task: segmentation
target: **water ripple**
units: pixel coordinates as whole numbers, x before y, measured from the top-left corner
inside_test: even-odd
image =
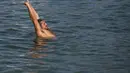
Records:
[[[49,27],[56,33],[57,39],[48,41],[42,40],[35,42],[34,41],[36,37],[35,35],[33,23],[31,23],[28,15],[27,8],[23,5],[24,1],[20,1],[12,0],[6,1],[2,0],[0,3],[0,10],[1,8],[0,15],[1,13],[0,22],[0,43],[0,73],[95,73],[93,72],[100,73],[129,73],[129,54],[130,50],[129,49],[130,38],[129,31],[130,33],[129,22],[129,16],[130,18],[129,10],[130,4],[129,6],[130,0],[107,0],[109,1],[101,0],[70,0],[59,0],[61,1],[55,0],[41,0],[37,1],[33,0],[29,1],[33,4],[33,6],[38,12],[41,18],[45,18],[46,21]]]

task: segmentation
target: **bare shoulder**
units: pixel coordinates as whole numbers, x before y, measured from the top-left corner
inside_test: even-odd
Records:
[[[51,38],[55,37],[55,33],[54,35],[50,30],[44,29],[40,30],[44,33],[42,34],[45,34],[45,36]]]

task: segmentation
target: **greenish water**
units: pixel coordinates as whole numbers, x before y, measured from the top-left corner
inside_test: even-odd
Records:
[[[20,0],[12,0],[4,1],[6,0],[1,0],[0,3],[0,41],[0,73],[130,73],[130,63],[129,65],[130,58],[130,24],[129,26],[130,20],[130,0],[30,0],[33,6],[38,12],[41,18],[45,18],[48,25],[56,34],[57,38],[56,40],[41,42],[37,43],[39,44],[34,43],[35,36],[34,32],[34,28],[32,23],[29,18],[27,8],[23,5],[24,1]]]

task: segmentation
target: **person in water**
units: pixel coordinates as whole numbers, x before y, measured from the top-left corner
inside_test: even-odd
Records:
[[[40,19],[38,14],[34,8],[32,6],[29,1],[30,0],[28,0],[24,3],[28,10],[30,18],[32,21],[34,25],[36,36],[42,38],[46,39],[50,39],[55,38],[55,34],[49,29],[44,19]]]

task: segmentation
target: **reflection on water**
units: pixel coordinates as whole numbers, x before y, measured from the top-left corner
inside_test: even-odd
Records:
[[[44,68],[45,66],[46,68],[46,64],[43,59],[44,58],[48,55],[44,52],[47,52],[48,50],[48,48],[46,48],[49,41],[50,40],[40,39],[42,38],[37,38],[32,42],[34,43],[33,47],[29,49],[28,56],[34,59],[31,59],[32,63],[31,61],[32,65],[29,66],[30,68],[28,72],[26,73],[39,73],[39,71],[37,71],[37,68],[39,70],[43,70]],[[38,66],[34,64],[33,66],[33,62],[37,62]],[[35,59],[36,59],[36,60],[35,61]],[[37,59],[38,59],[38,60],[37,61]],[[35,69],[36,69],[36,70],[35,70]]]
[[[38,52],[43,52],[47,50],[48,49],[43,47],[47,45],[47,40],[40,38],[36,38],[34,41],[34,47],[30,49],[30,52],[29,53],[32,58],[42,58],[46,56],[48,55],[46,54],[42,54]]]

